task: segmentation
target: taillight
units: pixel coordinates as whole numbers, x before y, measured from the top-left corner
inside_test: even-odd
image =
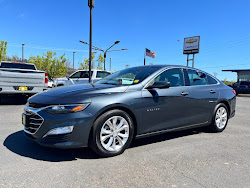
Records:
[[[48,75],[49,74],[45,73],[45,83],[48,83]]]
[[[232,91],[236,97],[236,91],[233,89]]]

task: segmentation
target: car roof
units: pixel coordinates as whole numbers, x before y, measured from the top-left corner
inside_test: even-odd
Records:
[[[91,69],[91,71],[100,71],[109,72],[111,71],[103,70]],[[81,70],[76,70],[79,71],[90,71],[87,69],[79,69]]]
[[[189,69],[196,70],[196,71],[205,73],[214,78],[218,81],[219,81],[218,79],[205,71],[192,67],[180,65],[146,65],[144,66],[136,66],[139,67],[148,67],[148,68],[152,67],[156,67],[160,69],[165,68],[178,68]],[[131,68],[133,68],[132,66]]]
[[[180,65],[146,65],[144,66],[136,66],[139,67],[146,67],[151,68],[149,67],[163,68],[168,68],[172,67],[175,68],[173,67],[180,68],[184,68],[193,69],[200,70],[198,69],[186,66]],[[131,68],[133,68],[132,66]]]

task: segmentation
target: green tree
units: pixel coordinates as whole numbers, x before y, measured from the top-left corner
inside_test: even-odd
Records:
[[[50,79],[52,79],[56,77],[64,76],[67,70],[66,63],[67,59],[64,57],[65,55],[64,53],[62,56],[56,57],[56,52],[48,51],[47,53],[43,53],[43,57],[39,56],[40,55],[30,57],[28,61],[30,63],[34,63],[36,66],[38,70],[42,70],[47,72]]]
[[[226,77],[224,80],[222,80],[223,83],[227,85],[232,85],[237,81],[234,80],[228,81]]]
[[[92,56],[91,67],[93,70],[95,67],[95,62],[98,62],[97,69],[99,70],[103,70],[104,56],[103,58],[102,54],[99,55],[97,60],[94,60],[95,56],[95,53],[92,52]],[[84,61],[85,62],[80,63],[80,68],[83,69],[89,69],[89,58],[86,58],[85,56]]]
[[[149,65],[153,65],[152,61],[151,63],[150,61]]]
[[[6,60],[7,58],[7,50],[6,52],[7,48],[7,41],[1,41],[0,44],[0,62]]]
[[[89,59],[85,57],[84,60],[84,62],[80,63],[80,68],[82,69],[86,69],[84,70],[89,69]],[[92,52],[92,57],[91,68],[94,69],[94,63],[93,59],[95,58],[95,53]]]
[[[100,54],[97,61],[98,61],[97,69],[99,70],[103,70],[104,56],[103,58],[102,54]]]

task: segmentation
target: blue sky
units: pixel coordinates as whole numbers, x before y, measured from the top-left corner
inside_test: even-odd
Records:
[[[216,72],[219,79],[227,78],[229,80],[236,79],[236,73],[221,72],[222,69],[229,69],[250,68],[250,0],[232,0],[212,0],[208,1],[202,0],[160,0],[156,1],[150,0],[95,0],[95,7],[93,10],[93,44],[101,48],[105,49],[112,45],[117,40],[122,41],[112,49],[128,48],[128,51],[112,52],[108,53],[107,58],[107,67],[109,67],[109,60],[112,56],[112,70],[119,70],[125,68],[126,63],[132,66],[142,65],[145,46],[156,53],[156,58],[154,59],[147,57],[145,62],[151,62],[155,64],[175,64],[186,65],[186,55],[182,55],[183,45],[183,39],[186,37],[201,35],[200,53],[195,56],[195,67],[206,71],[212,74]],[[1,9],[0,14],[1,19],[0,40],[8,41],[8,47],[7,51],[9,56],[17,54],[21,58],[21,44],[25,43],[25,58],[34,55],[42,55],[43,52],[50,50],[56,51],[60,55],[65,53],[67,58],[72,61],[72,52],[76,50],[75,59],[76,64],[88,56],[88,46],[80,43],[78,40],[89,41],[89,9],[85,0],[0,0],[0,5]]]

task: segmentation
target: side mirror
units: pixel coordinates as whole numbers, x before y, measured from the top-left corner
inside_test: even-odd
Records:
[[[158,89],[169,88],[170,86],[170,82],[164,81],[156,81],[158,82],[154,82],[151,86],[151,84],[145,89],[149,89],[160,88]]]
[[[69,81],[69,76],[67,76],[66,77]]]

